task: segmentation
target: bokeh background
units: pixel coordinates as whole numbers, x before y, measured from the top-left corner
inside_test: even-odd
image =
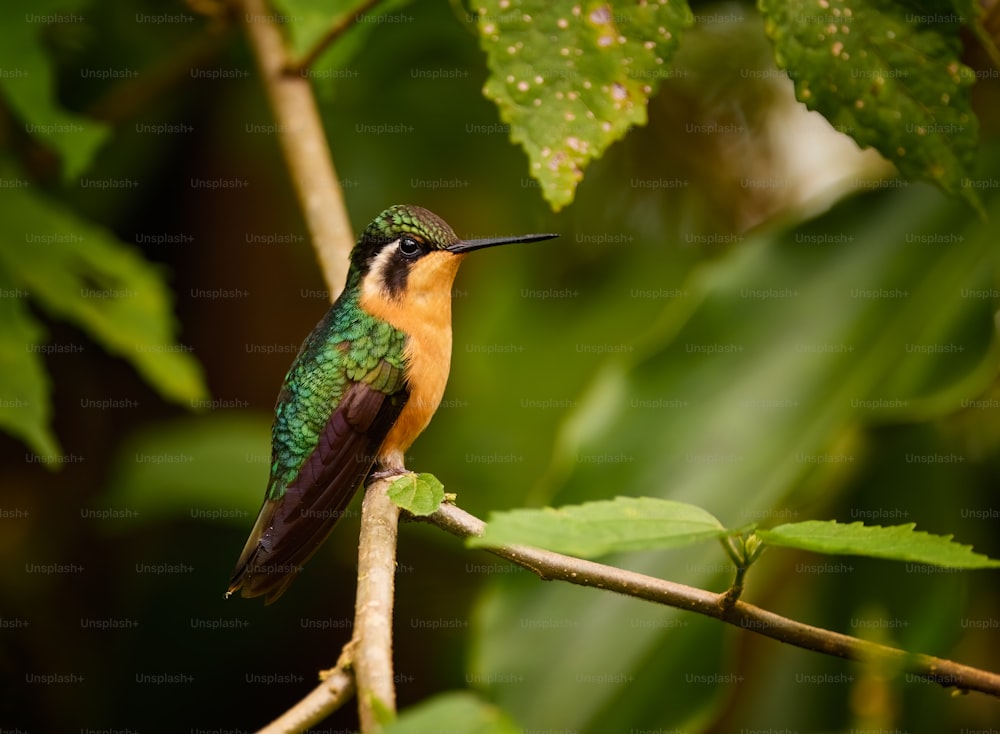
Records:
[[[649,120],[589,168],[572,206],[552,214],[481,89],[487,74],[470,13],[458,4],[416,0],[384,16],[338,76],[316,82],[334,159],[356,231],[390,203],[418,203],[444,216],[462,237],[556,230],[559,241],[487,251],[468,258],[455,285],[453,371],[443,406],[408,458],[411,469],[434,472],[472,513],[626,495],[665,496],[702,505],[732,527],[816,518],[886,524],[911,523],[1000,558],[998,342],[997,80],[973,50],[966,61],[981,71],[974,98],[984,140],[978,176],[987,219],[929,186],[897,180],[889,166],[795,102],[751,4],[694,4],[696,20],[649,110]],[[296,208],[252,58],[240,30],[180,4],[123,0],[88,5],[78,19],[46,25],[46,41],[59,68],[59,98],[67,108],[109,119],[115,129],[84,177],[138,182],[125,189],[99,189],[59,179],[59,160],[31,139],[9,106],[2,111],[3,156],[52,199],[109,231],[157,266],[172,291],[180,338],[202,367],[211,402],[182,406],[164,399],[125,361],[110,355],[82,331],[32,304],[47,332],[57,461],[43,463],[18,439],[0,435],[0,677],[0,724],[4,731],[253,731],[305,695],[351,635],[359,502],[278,604],[222,596],[264,492],[273,399],[299,344],[328,307],[328,295]],[[1000,703],[980,694],[961,696],[895,671],[824,658],[695,617],[589,589],[551,585],[425,525],[401,528],[395,635],[399,703],[404,708],[443,691],[472,688],[507,711],[527,731],[630,732],[837,731],[984,731],[1000,723]],[[1000,643],[1000,589],[994,572],[947,573],[915,565],[772,550],[750,571],[746,599],[800,620],[995,670]],[[607,559],[654,575],[721,591],[731,575],[723,551],[711,546]],[[34,245],[0,189],[0,248]],[[357,718],[349,705],[315,731],[352,731]],[[128,86],[82,73],[86,69],[136,69]],[[10,2],[7,11],[16,23],[29,4]],[[205,189],[204,181],[239,182],[234,188]]]

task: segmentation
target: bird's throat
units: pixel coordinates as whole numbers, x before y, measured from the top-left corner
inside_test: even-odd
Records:
[[[449,375],[452,346],[451,315],[451,293],[454,279],[463,256],[441,251],[428,254],[413,265],[408,275],[405,290],[395,297],[389,296],[379,284],[366,280],[362,285],[360,305],[365,311],[389,323],[408,337],[404,353],[405,371],[410,396],[398,420],[387,436],[379,453],[378,460],[383,467],[397,469],[403,468],[403,455],[419,434],[426,427],[441,401]]]

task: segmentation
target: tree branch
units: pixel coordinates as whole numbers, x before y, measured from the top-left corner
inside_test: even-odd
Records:
[[[738,627],[808,650],[856,661],[891,661],[903,669],[946,687],[967,691],[975,690],[1000,698],[1000,675],[932,656],[912,653],[801,623],[741,601],[727,602],[727,593],[720,594],[581,559],[527,546],[486,548],[490,552],[531,570],[545,580],[560,580],[579,585],[599,588],[708,616]],[[444,502],[433,515],[413,519],[432,523],[461,538],[482,534],[486,523],[453,505]]]
[[[358,586],[353,640],[342,650],[338,666],[324,675],[323,683],[262,731],[272,734],[303,731],[340,707],[357,688],[362,732],[378,732],[381,713],[395,711],[395,695],[392,662],[392,619],[395,570],[396,538],[399,510],[386,496],[387,480],[374,482],[365,494],[359,550]],[[353,234],[311,86],[306,76],[288,74],[289,59],[282,33],[264,0],[242,0],[243,20],[277,126],[283,155],[331,296],[334,301],[346,279]]]
[[[278,136],[296,194],[302,208],[305,221],[333,301],[346,279],[350,251],[354,239],[341,188],[336,175],[310,82],[306,77],[287,74],[288,56],[280,29],[264,0],[242,0],[244,22],[278,129]]]
[[[331,713],[348,701],[355,691],[354,677],[347,671],[345,665],[340,665],[322,675],[323,682],[291,708],[257,733],[260,734],[297,734],[304,731],[323,720]]]
[[[383,712],[395,712],[392,629],[396,564],[396,549],[399,509],[387,496],[389,479],[378,479],[366,489],[363,505],[359,543],[358,579],[353,638],[348,653],[352,659],[358,693],[361,732],[379,732]]]

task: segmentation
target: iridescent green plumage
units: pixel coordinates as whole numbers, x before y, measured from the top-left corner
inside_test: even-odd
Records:
[[[303,344],[299,354],[286,375],[277,403],[272,431],[272,456],[271,477],[267,490],[267,499],[279,500],[314,448],[333,411],[353,382],[365,382],[381,392],[392,395],[404,387],[403,352],[407,336],[388,324],[367,314],[359,305],[360,278],[355,277]]]
[[[403,205],[396,205],[385,210],[369,224],[362,236],[362,240],[377,243],[389,242],[402,234],[409,234],[417,236],[436,249],[447,249],[460,241],[450,226],[441,218],[425,209]],[[352,262],[355,255],[367,255],[361,248],[356,248],[352,256]]]

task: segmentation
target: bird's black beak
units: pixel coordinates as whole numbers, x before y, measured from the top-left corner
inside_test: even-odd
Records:
[[[518,236],[461,241],[448,247],[447,251],[455,254],[459,254],[490,247],[507,244],[536,242],[550,239],[558,237],[558,234],[530,234]]]

